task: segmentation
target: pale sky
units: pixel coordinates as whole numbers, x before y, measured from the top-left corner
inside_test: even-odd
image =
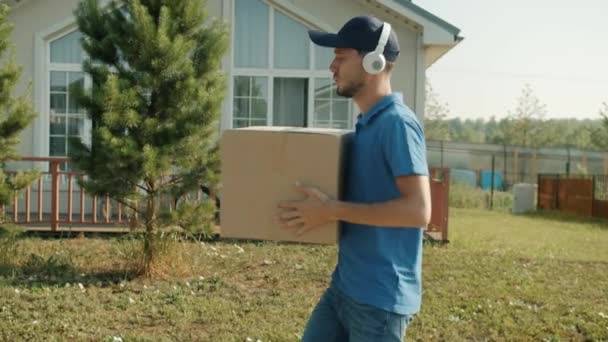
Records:
[[[511,0],[507,1],[489,0],[413,0],[420,6],[459,28],[464,40],[427,70],[427,75],[441,101],[448,104],[450,117],[475,118],[495,116],[500,119],[516,107],[516,100],[525,84],[529,83],[537,97],[547,106],[547,118],[598,118],[602,102],[608,102],[608,0]]]

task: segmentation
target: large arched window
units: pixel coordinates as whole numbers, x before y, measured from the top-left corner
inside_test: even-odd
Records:
[[[47,84],[48,104],[47,109],[49,126],[48,131],[49,136],[48,149],[49,156],[67,156],[69,152],[69,141],[73,139],[82,139],[85,143],[90,141],[90,124],[83,109],[77,103],[73,95],[75,86],[88,87],[88,79],[82,71],[82,63],[84,56],[80,41],[81,35],[78,31],[73,31],[48,42],[48,63]]]

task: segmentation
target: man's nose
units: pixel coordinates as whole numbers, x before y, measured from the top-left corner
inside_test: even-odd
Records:
[[[330,64],[329,69],[332,73],[336,73],[337,69],[336,61],[335,60]]]

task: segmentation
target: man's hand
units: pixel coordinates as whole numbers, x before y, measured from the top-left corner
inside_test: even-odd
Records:
[[[282,228],[287,229],[292,229],[296,231],[296,235],[299,236],[312,229],[336,219],[332,217],[331,210],[332,200],[324,193],[318,189],[311,187],[302,186],[298,181],[295,189],[307,197],[299,201],[283,201],[278,204],[279,211],[275,217],[275,220],[280,223]]]

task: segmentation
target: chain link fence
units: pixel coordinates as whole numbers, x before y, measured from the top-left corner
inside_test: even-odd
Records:
[[[427,140],[427,155],[429,166],[451,168],[452,180],[467,183],[475,187],[486,189],[492,188],[501,191],[510,191],[513,185],[519,183],[537,184],[538,174],[583,175],[608,175],[608,151],[593,151],[568,148],[537,148],[503,145],[454,142]],[[603,190],[606,177],[596,180],[599,188]],[[603,192],[599,191],[600,196],[608,196]]]

